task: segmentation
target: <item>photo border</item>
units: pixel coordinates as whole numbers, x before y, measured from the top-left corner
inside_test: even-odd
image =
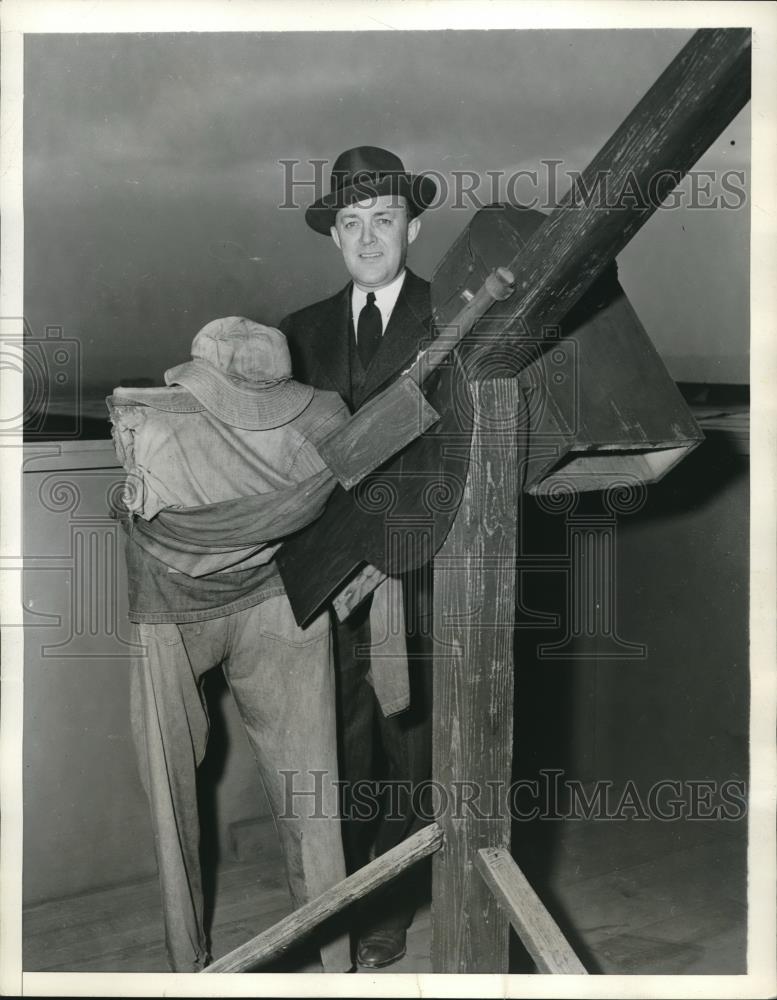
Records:
[[[343,974],[261,974],[197,976],[193,974],[22,973],[21,952],[23,629],[2,628],[2,703],[0,711],[0,803],[3,823],[0,844],[0,990],[4,995],[121,996],[362,996],[367,992],[383,996],[679,997],[683,996],[752,997],[773,995],[775,988],[775,890],[777,886],[775,837],[777,650],[775,639],[777,446],[776,226],[777,182],[775,96],[777,92],[777,5],[760,3],[638,2],[623,4],[559,0],[549,3],[394,0],[342,0],[336,3],[205,1],[196,3],[71,0],[29,3],[7,0],[2,5],[2,78],[0,202],[2,237],[0,268],[0,316],[23,316],[23,64],[25,35],[38,33],[167,32],[333,31],[352,24],[359,31],[515,28],[681,28],[751,26],[753,30],[751,273],[751,479],[750,594],[750,748],[751,760],[748,863],[748,974],[739,976],[596,976],[381,974],[370,978]],[[7,436],[1,446],[0,556],[3,570],[21,568],[21,439]],[[2,572],[2,621],[21,616],[21,572]],[[21,373],[0,371],[0,399],[3,412],[23,412]]]

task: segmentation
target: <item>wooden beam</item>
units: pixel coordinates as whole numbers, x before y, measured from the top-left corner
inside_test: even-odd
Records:
[[[504,912],[535,963],[538,972],[554,974],[587,974],[586,970],[512,857],[507,850],[498,848],[487,848],[479,851],[475,860],[476,868]]]
[[[557,324],[610,262],[623,249],[683,177],[750,99],[750,29],[700,29],[690,40],[608,140],[543,225],[511,262],[502,262],[514,275],[516,291],[503,305],[503,329],[512,326],[520,318],[535,335],[545,325]],[[459,307],[455,300],[434,319],[444,325]]]
[[[273,926],[203,969],[203,973],[230,973],[247,971],[278,957],[314,930],[325,920],[389,881],[423,858],[439,850],[443,842],[443,832],[437,824],[431,824],[374,860],[355,873],[296,910]]]
[[[483,883],[473,872],[477,849],[489,846],[508,847],[510,842],[510,817],[502,799],[511,780],[513,725],[513,639],[515,604],[515,554],[520,458],[516,453],[522,397],[517,380],[501,379],[470,384],[475,410],[469,469],[462,502],[449,535],[434,562],[433,780],[448,791],[448,802],[441,802],[438,821],[445,833],[446,848],[433,860],[432,967],[435,973],[506,973],[508,969],[509,925]],[[495,784],[502,789],[491,802]]]

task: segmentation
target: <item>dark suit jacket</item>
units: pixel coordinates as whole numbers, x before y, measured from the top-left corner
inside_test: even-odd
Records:
[[[444,539],[457,510],[466,475],[471,428],[466,418],[461,418],[461,400],[469,395],[454,362],[441,368],[424,387],[424,394],[443,417],[436,425],[348,493],[338,486],[321,518],[283,544],[277,559],[288,595],[300,625],[306,623],[366,561],[395,576],[428,564]],[[415,358],[420,345],[430,337],[430,285],[409,270],[381,342],[361,385],[352,386],[350,344],[354,335],[351,314],[351,283],[332,297],[287,316],[280,325],[289,342],[295,378],[319,388],[338,391],[354,412],[396,378]],[[427,615],[429,588],[423,587],[426,597],[417,595]]]
[[[337,391],[354,413],[372,396],[384,388],[406,367],[413,361],[422,342],[429,337],[430,301],[430,285],[408,269],[388,325],[362,385],[352,394],[350,348],[354,333],[351,315],[352,282],[330,298],[291,314],[281,322],[280,328],[287,338],[292,358],[294,377],[306,384]]]

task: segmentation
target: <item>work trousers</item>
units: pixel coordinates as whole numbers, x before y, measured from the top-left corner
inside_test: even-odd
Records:
[[[209,960],[203,917],[203,899],[199,849],[199,822],[196,792],[196,770],[205,755],[209,723],[201,685],[204,673],[221,664],[253,750],[272,811],[284,856],[289,887],[296,908],[346,877],[337,798],[337,751],[335,723],[335,696],[331,633],[326,612],[305,630],[297,627],[286,596],[276,596],[248,609],[215,619],[188,624],[139,624],[138,637],[147,654],[134,660],[131,681],[132,730],[143,784],[149,799],[162,898],[168,958],[173,971],[199,971]],[[320,944],[324,971],[341,972],[351,967],[347,935]],[[317,786],[321,795],[288,794]],[[297,772],[291,779],[280,771]]]

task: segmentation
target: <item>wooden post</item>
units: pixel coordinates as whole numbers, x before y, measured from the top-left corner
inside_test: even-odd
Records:
[[[432,938],[432,969],[439,973],[507,973],[509,923],[475,869],[477,851],[487,847],[510,848],[510,819],[504,806],[505,792],[511,781],[513,722],[513,635],[515,608],[515,557],[517,506],[519,496],[518,423],[521,410],[519,385],[513,378],[470,383],[474,407],[474,425],[468,477],[455,522],[434,563],[434,607],[433,781],[441,788],[438,821],[445,834],[445,848],[433,859]],[[502,783],[502,794],[490,800],[496,783]],[[477,797],[470,806],[462,802]]]

